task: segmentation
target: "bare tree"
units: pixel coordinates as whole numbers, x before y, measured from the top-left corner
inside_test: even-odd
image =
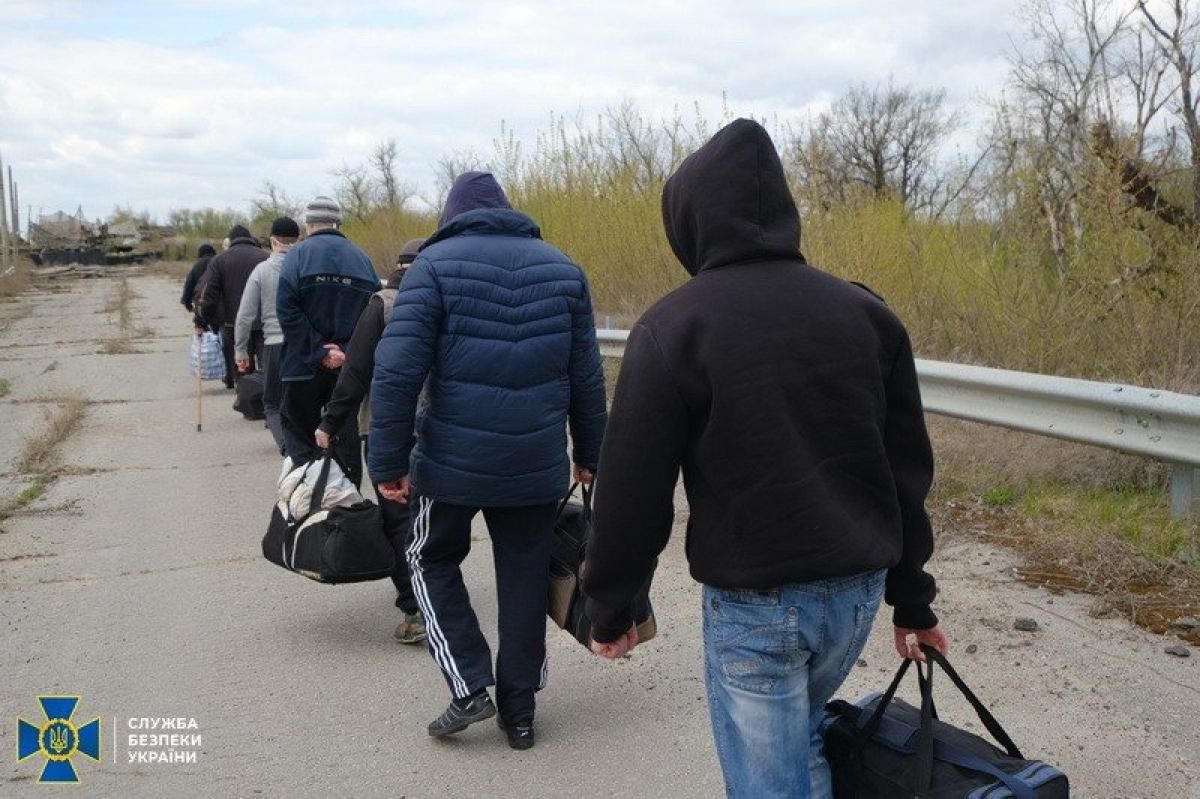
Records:
[[[1118,105],[1115,81],[1110,80],[1117,44],[1128,31],[1127,21],[1132,11],[1114,12],[1110,0],[1031,0],[1023,8],[1033,46],[1029,52],[1015,52],[1010,56],[1012,79],[1020,104],[1009,110],[1002,135],[1020,140],[1017,149],[1000,147],[1017,156],[1011,166],[1029,169],[1037,179],[1039,199],[1060,273],[1067,269],[1069,242],[1078,240],[1084,235],[1077,199],[1086,175],[1085,164],[1093,146],[1088,131],[1095,121],[1116,119]]]
[[[262,185],[257,196],[251,202],[252,220],[256,225],[263,222],[269,222],[281,216],[287,216],[296,217],[300,210],[300,203],[289,197],[285,191],[269,180],[265,180]]]
[[[364,220],[373,208],[371,182],[369,174],[364,166],[352,166],[344,164],[340,169],[334,171],[333,175],[339,179],[336,191],[337,198],[345,210],[347,214],[360,220]]]
[[[798,167],[802,181],[814,181],[834,191],[848,183],[860,185],[876,197],[894,197],[912,209],[930,208],[942,187],[943,178],[938,169],[938,154],[947,137],[959,124],[959,115],[945,110],[945,90],[918,90],[908,86],[898,86],[890,80],[886,85],[852,87],[828,112],[820,115],[809,127],[804,141],[796,143],[790,152]]]
[[[611,133],[609,144],[609,155],[616,171],[631,177],[636,187],[643,190],[664,180],[671,166],[669,152],[668,131],[660,128],[640,113],[631,99],[626,99],[617,106],[608,108],[605,113],[605,120]]]
[[[396,173],[397,145],[395,139],[390,139],[377,145],[370,158],[370,165],[375,171],[380,203],[389,208],[397,208],[403,206],[415,193],[415,189],[411,184],[399,180]]]
[[[1171,65],[1160,47],[1155,44],[1153,31],[1146,26],[1141,26],[1133,33],[1130,44],[1120,56],[1118,67],[1129,94],[1134,113],[1130,143],[1130,156],[1135,159],[1145,158],[1151,125],[1175,92],[1174,85],[1164,85],[1164,78]]]
[[[1169,4],[1171,21],[1165,25],[1150,11],[1145,0],[1139,0],[1137,6],[1145,20],[1156,36],[1160,48],[1173,67],[1178,81],[1176,114],[1182,122],[1190,147],[1190,162],[1192,173],[1192,192],[1193,216],[1200,218],[1200,114],[1197,109],[1200,98],[1196,96],[1197,56],[1196,51],[1200,29],[1200,15],[1193,14],[1189,0],[1171,0]]]

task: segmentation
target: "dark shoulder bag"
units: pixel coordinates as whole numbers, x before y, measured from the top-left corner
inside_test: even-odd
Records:
[[[579,484],[573,484],[567,496],[560,503],[555,525],[551,554],[548,614],[557,625],[568,632],[583,646],[588,647],[591,642],[591,623],[585,612],[586,598],[582,593],[580,581],[591,525],[592,487],[582,485],[582,503],[573,501],[572,497]],[[656,620],[648,597],[652,576],[635,598],[633,612],[636,621],[640,642],[650,641],[657,633]]]
[[[1050,764],[1025,758],[1005,730],[940,653],[930,647],[921,646],[929,662],[928,671],[917,666],[922,701],[919,710],[894,696],[912,662],[905,659],[885,693],[870,695],[853,704],[838,699],[827,706],[824,730],[826,756],[832,769],[835,799],[889,799],[893,797],[936,799],[1068,799],[1068,778]],[[1002,749],[978,736],[938,720],[933,704],[933,665],[940,668],[969,703],[988,732]]]

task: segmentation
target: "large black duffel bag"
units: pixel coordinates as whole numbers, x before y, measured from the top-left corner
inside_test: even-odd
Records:
[[[586,599],[581,591],[580,576],[591,528],[591,487],[582,486],[582,504],[571,500],[577,485],[573,485],[566,498],[561,502],[557,518],[552,549],[548,614],[557,625],[568,632],[586,648],[591,644],[591,623],[585,612]],[[648,641],[657,634],[656,622],[649,598],[651,576],[635,599],[633,610],[640,642]]]
[[[273,510],[267,532],[262,541],[263,554],[271,562],[316,581],[326,583],[347,583],[380,579],[391,576],[395,563],[395,551],[384,534],[382,518],[378,506],[366,499],[348,507],[335,506],[327,509],[321,507],[333,459],[327,455],[321,461],[321,470],[314,486],[308,512],[302,517],[292,516],[286,501],[279,501]]]
[[[893,797],[928,799],[1066,799],[1070,796],[1067,777],[1054,767],[1037,760],[1026,759],[1002,727],[941,654],[929,647],[921,646],[930,664],[927,672],[917,665],[923,705],[919,710],[893,696],[912,661],[905,660],[885,693],[870,695],[853,704],[838,699],[827,705],[824,728],[825,752],[832,771],[835,799],[889,799]],[[933,664],[937,664],[973,707],[983,725],[1004,750],[978,736],[938,720],[933,701]]]

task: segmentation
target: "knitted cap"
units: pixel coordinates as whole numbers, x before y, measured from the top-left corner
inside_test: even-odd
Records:
[[[304,211],[303,219],[305,224],[326,223],[341,224],[343,219],[341,206],[336,200],[327,196],[317,196],[308,203]]]
[[[422,245],[425,243],[426,239],[422,238],[416,238],[408,241],[404,244],[397,259],[397,265],[404,265],[411,264],[415,259]]]

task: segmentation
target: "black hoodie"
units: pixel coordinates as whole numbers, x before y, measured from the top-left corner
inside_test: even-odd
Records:
[[[682,163],[663,189],[664,225],[674,252],[694,278],[653,306],[630,331],[597,473],[593,535],[588,549],[584,586],[596,641],[613,641],[630,627],[629,603],[650,574],[672,528],[674,487],[681,467],[690,508],[686,547],[692,575],[702,583],[725,589],[764,589],[888,568],[886,596],[899,626],[928,629],[937,623],[930,608],[936,584],[922,568],[932,551],[932,531],[923,505],[934,471],[909,338],[899,319],[872,293],[807,265],[799,249],[800,223],[779,158],[765,129],[743,118],[730,124]]]
[[[212,325],[218,320],[225,326],[233,327],[241,298],[250,275],[258,264],[270,256],[244,226],[238,225],[231,229],[229,249],[213,257],[206,270],[202,295],[193,299],[193,303],[199,307],[202,317]]]
[[[197,288],[201,278],[205,272],[209,263],[216,253],[215,249],[208,243],[200,246],[196,260],[186,278],[181,298],[181,302],[189,312],[194,310],[193,304]]]

